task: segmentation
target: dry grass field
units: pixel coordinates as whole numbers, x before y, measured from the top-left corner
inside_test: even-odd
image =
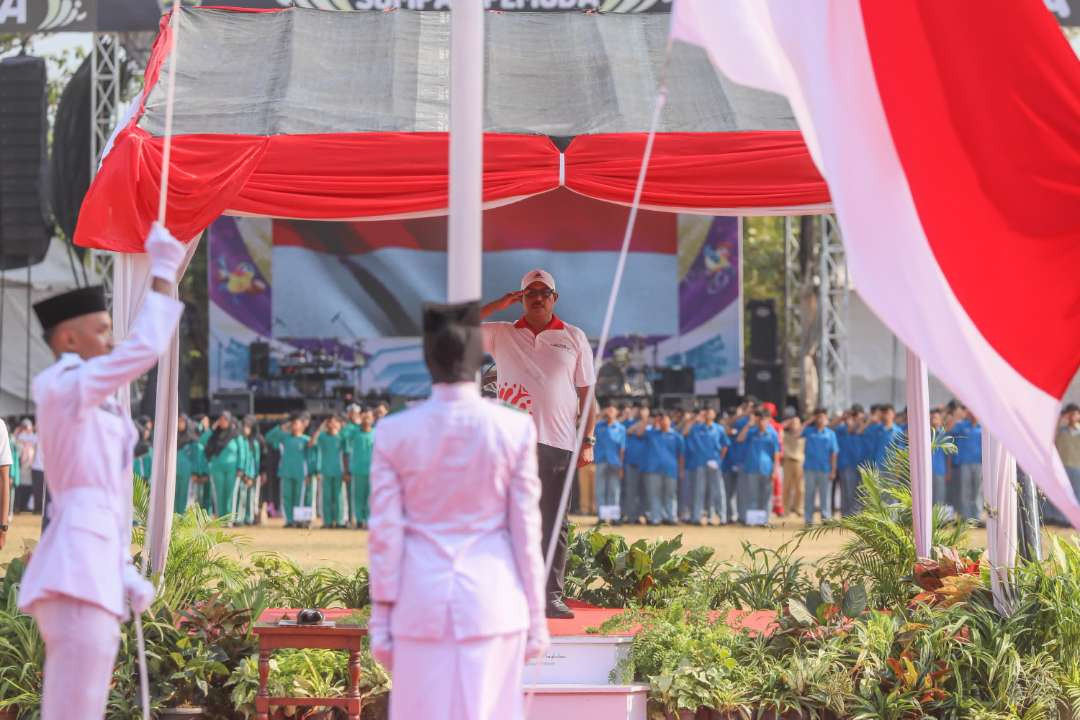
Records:
[[[258,551],[273,551],[290,557],[306,568],[325,566],[341,570],[351,569],[368,563],[367,532],[354,530],[284,529],[281,520],[271,520],[266,525],[236,529],[234,533],[242,544],[241,554]],[[668,527],[623,526],[609,529],[632,540],[666,538],[682,533],[685,547],[709,546],[715,549],[717,560],[737,558],[741,552],[741,541],[747,541],[755,545],[775,548],[793,539],[802,524],[798,518],[790,518],[770,528],[680,526]],[[39,535],[40,516],[18,515],[8,534],[6,547],[0,553],[0,564],[21,553],[26,544],[35,542]],[[798,550],[799,555],[811,562],[839,549],[844,537],[836,533],[814,541],[805,541]],[[975,530],[970,540],[973,546],[985,546],[985,530]],[[574,521],[582,528],[592,524],[592,518],[574,517]]]

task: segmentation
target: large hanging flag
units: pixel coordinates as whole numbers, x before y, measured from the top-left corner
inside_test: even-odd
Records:
[[[1041,0],[944,1],[818,0],[677,0],[672,25],[673,38],[705,47],[715,65],[736,82],[778,92],[788,97],[816,164],[826,179],[844,235],[851,278],[871,308],[976,414],[1078,528],[1080,509],[1053,443],[1061,399],[1080,362],[1080,63]]]

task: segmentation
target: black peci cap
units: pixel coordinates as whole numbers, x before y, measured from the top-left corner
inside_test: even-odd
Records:
[[[103,286],[91,286],[76,289],[41,301],[33,305],[34,311],[44,331],[48,331],[65,321],[88,314],[107,311],[107,305]]]

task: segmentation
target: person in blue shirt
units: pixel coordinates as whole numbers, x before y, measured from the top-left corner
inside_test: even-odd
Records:
[[[624,480],[621,501],[623,522],[637,524],[642,516],[647,514],[646,500],[644,488],[643,466],[647,452],[648,442],[644,435],[630,432],[632,428],[642,422],[646,429],[651,426],[650,409],[646,406],[635,406],[628,418],[622,422],[627,431],[624,458]]]
[[[706,427],[715,430],[716,440],[716,453],[706,461],[706,492],[704,520],[708,523],[715,514],[717,525],[722,525],[727,522],[729,502],[722,467],[730,449],[730,440],[725,426],[717,422],[717,411],[709,407],[706,411]]]
[[[746,452],[746,442],[739,440],[742,431],[752,421],[752,414],[757,404],[753,401],[747,401],[736,409],[729,421],[729,429],[728,433],[730,449],[727,455],[728,461],[726,465],[728,470],[725,474],[725,490],[728,509],[728,523],[734,523],[743,516],[743,506],[749,502],[750,492],[746,487],[746,479],[743,468]]]
[[[860,438],[858,434],[865,419],[865,414],[861,405],[854,404],[833,427],[838,444],[837,472],[840,478],[841,492],[841,512],[846,516],[856,513],[860,508],[859,489],[861,482],[859,467],[861,461]]]
[[[720,465],[726,452],[728,442],[725,430],[716,423],[716,410],[709,408],[699,412],[685,423],[683,431],[686,452],[685,473],[687,480],[689,500],[689,523],[708,525],[714,510],[721,525],[725,522],[727,513],[723,483],[720,472]]]
[[[958,506],[955,510],[961,518],[979,521],[981,517],[982,453],[982,428],[974,414],[965,408],[960,407],[963,418],[953,425],[951,432],[957,447],[957,453],[948,459],[959,468],[957,493]]]
[[[881,406],[876,404],[870,406],[868,417],[859,432],[860,444],[860,454],[859,465],[866,464],[874,465],[875,454],[882,428],[881,417]]]
[[[947,464],[946,453],[940,445],[941,441],[948,437],[944,427],[943,418],[943,412],[941,408],[932,408],[930,415],[931,432],[932,488],[932,504],[937,505],[944,505],[946,501],[946,484]]]
[[[598,512],[598,522],[613,522],[619,525],[622,514],[620,499],[621,484],[623,479],[623,466],[627,435],[625,426],[617,421],[618,411],[614,403],[609,401],[604,405],[602,418],[595,428],[594,462],[596,467],[596,500]]]
[[[836,476],[839,451],[838,441],[835,432],[828,427],[827,411],[823,408],[816,408],[813,414],[812,423],[801,432],[805,442],[803,469],[805,487],[804,502],[804,519],[807,526],[813,524],[813,516],[816,494],[822,521],[831,520],[832,490],[832,479]]]
[[[647,440],[647,446],[642,465],[644,476],[648,508],[647,517],[650,525],[666,524],[677,525],[676,506],[677,481],[684,469],[685,442],[682,435],[672,429],[671,417],[662,411],[657,413],[653,427],[647,428],[644,422],[640,422],[630,431]]]
[[[738,441],[745,444],[744,456],[738,491],[740,521],[747,524],[749,511],[764,511],[767,519],[772,492],[772,474],[780,459],[780,444],[778,435],[770,425],[768,412],[757,408],[753,413],[752,421],[747,423],[740,432]]]
[[[903,447],[906,443],[906,434],[895,422],[896,412],[891,404],[880,405],[881,420],[879,429],[876,434],[872,460],[875,466],[880,469],[884,468],[886,459],[891,449]]]

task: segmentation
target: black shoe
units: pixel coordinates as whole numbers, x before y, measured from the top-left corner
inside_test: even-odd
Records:
[[[575,617],[574,614],[560,597],[551,597],[548,601],[545,612],[547,618],[554,619],[571,619]]]

